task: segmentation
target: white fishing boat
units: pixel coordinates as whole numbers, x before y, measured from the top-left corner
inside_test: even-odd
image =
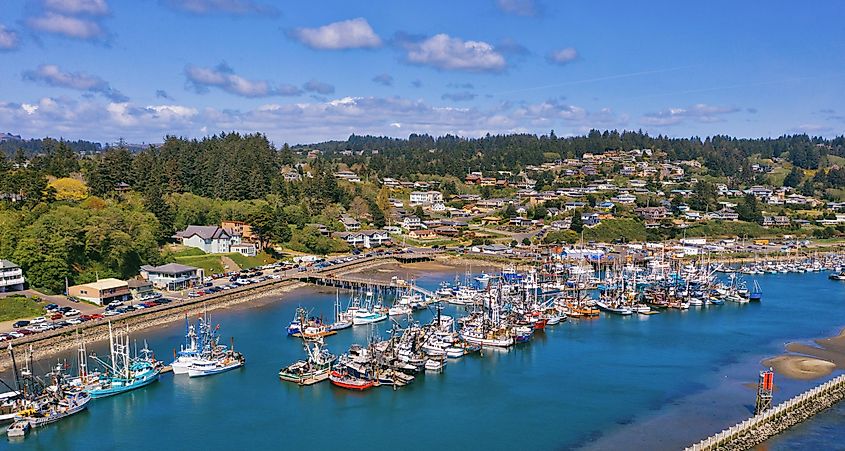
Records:
[[[190,378],[208,376],[218,374],[241,367],[245,364],[245,360],[242,354],[230,350],[226,355],[220,358],[212,359],[203,358],[191,364],[188,368],[188,374]]]

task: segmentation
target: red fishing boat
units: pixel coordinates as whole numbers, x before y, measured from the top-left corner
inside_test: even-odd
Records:
[[[342,388],[361,391],[371,388],[375,385],[375,381],[360,378],[353,376],[346,372],[341,372],[337,370],[333,370],[330,374],[329,378],[332,384]]]

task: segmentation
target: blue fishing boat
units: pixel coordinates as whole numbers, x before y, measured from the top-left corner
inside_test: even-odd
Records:
[[[749,301],[754,301],[758,302],[761,301],[762,297],[762,291],[760,286],[756,279],[753,283],[753,289],[750,291],[749,296]]]
[[[131,356],[130,351],[128,330],[122,333],[114,333],[109,322],[110,357],[108,361],[93,357],[104,369],[100,376],[83,387],[93,399],[106,397],[119,394],[140,388],[150,384],[158,380],[162,364],[155,360],[151,351],[145,346],[141,351],[141,356]]]

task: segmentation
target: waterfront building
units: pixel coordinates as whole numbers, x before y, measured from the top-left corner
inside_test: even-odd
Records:
[[[23,290],[25,281],[22,270],[18,265],[8,260],[0,259],[0,292],[16,291]]]
[[[148,281],[140,279],[131,279],[127,281],[130,293],[132,296],[133,300],[138,301],[148,299],[156,295],[152,284]]]
[[[94,303],[98,305],[106,305],[113,302],[122,302],[132,299],[128,282],[113,278],[107,278],[93,282],[77,285],[69,286],[67,295],[71,297]]]
[[[188,288],[202,282],[205,273],[202,269],[175,263],[170,263],[156,267],[148,265],[141,266],[140,274],[142,278],[152,283],[154,287],[171,291],[175,291]]]

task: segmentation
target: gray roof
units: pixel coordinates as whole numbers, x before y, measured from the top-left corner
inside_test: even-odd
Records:
[[[140,268],[144,271],[149,272],[168,274],[176,274],[180,273],[196,271],[198,268],[193,267],[176,263],[170,263],[163,265],[154,267],[149,265],[145,265]]]
[[[202,226],[190,225],[183,231],[177,232],[176,236],[182,238],[188,238],[194,235],[196,235],[203,239],[207,239],[222,238],[222,237],[229,238],[231,235],[219,226]]]
[[[17,268],[20,267],[16,264],[8,260],[2,259],[0,259],[0,268]]]

